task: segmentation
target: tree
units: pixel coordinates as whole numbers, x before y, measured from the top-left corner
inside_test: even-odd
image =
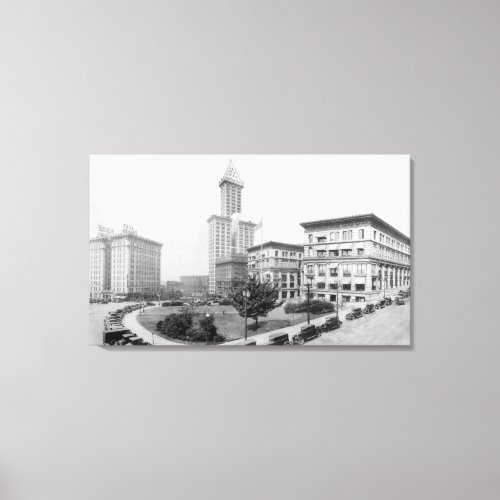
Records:
[[[174,313],[166,316],[163,322],[163,333],[167,336],[173,338],[180,338],[185,336],[187,331],[192,327],[193,319],[190,315],[186,314],[178,313]]]
[[[258,317],[266,317],[269,312],[278,307],[278,291],[272,283],[268,282],[260,282],[254,277],[250,277],[246,284],[236,289],[230,297],[232,304],[237,310],[240,316],[244,317],[246,307],[246,316],[255,320],[255,329],[258,329]],[[244,290],[249,292],[249,297],[245,299],[243,295]]]

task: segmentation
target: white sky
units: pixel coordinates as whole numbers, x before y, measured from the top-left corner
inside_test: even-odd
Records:
[[[410,236],[410,155],[226,155],[91,155],[90,160],[90,236],[96,235],[98,223],[120,232],[124,223],[134,227],[140,235],[162,242],[162,280],[176,280],[181,275],[208,274],[208,216],[220,213],[220,189],[218,185],[231,159],[245,185],[242,194],[242,214],[244,219],[256,222],[263,220],[263,239],[292,243],[303,243],[303,231],[300,222],[366,213],[374,213],[406,235]],[[260,230],[256,235],[256,243],[260,242]]]

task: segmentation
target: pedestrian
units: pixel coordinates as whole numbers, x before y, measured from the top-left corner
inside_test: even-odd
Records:
[[[223,315],[225,315],[225,310],[223,310]]]

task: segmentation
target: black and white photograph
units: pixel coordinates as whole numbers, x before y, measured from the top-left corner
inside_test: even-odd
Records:
[[[90,345],[123,346],[363,346],[410,346],[411,338],[410,324],[411,298],[410,155],[227,155],[91,155],[90,160],[89,317]]]

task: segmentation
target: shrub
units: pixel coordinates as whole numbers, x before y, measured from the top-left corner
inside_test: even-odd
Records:
[[[334,303],[317,300],[310,300],[310,312],[314,314],[320,314],[334,311],[335,307]],[[307,312],[308,307],[307,300],[299,303],[288,303],[285,305],[284,312],[287,314]]]
[[[157,322],[156,326],[156,330],[160,332],[164,331],[163,330],[163,324],[164,322],[160,320],[160,321]]]

